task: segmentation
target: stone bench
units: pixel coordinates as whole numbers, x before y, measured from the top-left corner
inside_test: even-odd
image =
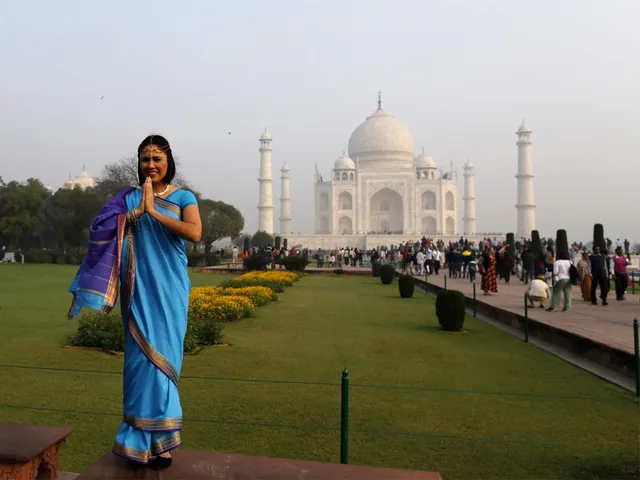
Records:
[[[72,432],[72,428],[66,428],[10,423],[0,423],[0,479],[17,480],[31,480],[38,479],[55,480],[59,477],[57,473],[59,453],[62,443]]]
[[[418,471],[306,461],[222,453],[206,451],[184,450],[180,449],[172,452],[174,459],[172,466],[159,472],[149,469],[138,470],[129,468],[127,461],[108,452],[85,472],[79,476],[76,480],[133,479],[195,480],[202,479],[252,480],[441,480],[441,476],[437,473]]]

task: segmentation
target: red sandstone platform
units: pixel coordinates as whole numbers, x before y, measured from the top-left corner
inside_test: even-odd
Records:
[[[572,308],[567,312],[561,312],[562,304],[557,311],[550,312],[537,308],[529,308],[528,313],[530,319],[592,340],[619,350],[633,354],[634,350],[633,327],[633,319],[640,316],[640,296],[631,294],[628,290],[625,301],[616,301],[614,290],[609,292],[608,306],[594,305],[582,299],[580,287],[572,287]],[[519,280],[512,278],[510,284],[498,280],[498,293],[490,296],[484,296],[480,288],[480,278],[478,275],[476,297],[478,301],[524,316],[524,296],[528,287]],[[473,284],[467,279],[447,278],[447,288],[459,290],[467,297],[473,297]],[[440,275],[428,276],[428,283],[444,287],[444,277],[441,270]],[[422,276],[415,278],[426,279]]]
[[[173,452],[174,461],[172,467],[159,472],[146,468],[134,470],[129,467],[126,461],[108,452],[85,472],[79,476],[76,480],[133,479],[150,480],[154,479],[175,480],[221,479],[228,480],[443,480],[438,473],[325,463],[212,452],[180,449]]]

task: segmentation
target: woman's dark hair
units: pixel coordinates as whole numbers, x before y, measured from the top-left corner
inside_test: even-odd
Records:
[[[141,142],[138,148],[137,154],[138,158],[138,177],[140,186],[144,185],[145,179],[140,164],[140,155],[143,149],[150,145],[154,145],[161,149],[166,154],[168,163],[166,175],[163,179],[163,183],[168,184],[174,179],[176,172],[175,162],[172,153],[170,145],[167,139],[160,135],[150,135]]]

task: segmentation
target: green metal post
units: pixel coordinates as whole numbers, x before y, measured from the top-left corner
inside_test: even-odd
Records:
[[[476,293],[476,283],[474,279],[473,284],[473,316],[476,317],[476,308],[477,304]]]
[[[341,434],[340,443],[340,464],[348,464],[348,429],[349,395],[349,371],[345,368],[342,373],[341,390],[341,421],[340,436]]]
[[[444,279],[444,290],[447,290],[447,277],[445,274]]]
[[[524,340],[527,344],[528,343],[529,335],[529,328],[528,307],[528,293],[525,293],[524,298]]]
[[[633,326],[634,332],[634,347],[636,383],[636,396],[640,398],[640,345],[638,327],[638,319],[634,318]]]

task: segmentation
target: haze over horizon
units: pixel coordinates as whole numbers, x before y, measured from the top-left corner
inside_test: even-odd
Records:
[[[460,198],[463,192],[462,166],[469,157],[475,165],[478,231],[515,232],[517,150],[515,132],[523,119],[532,130],[537,227],[545,237],[564,227],[571,240],[591,240],[593,223],[604,223],[606,236],[640,242],[640,225],[634,218],[640,168],[637,133],[640,129],[640,33],[635,25],[640,17],[640,1],[629,0],[613,2],[543,1],[526,4],[503,0],[471,1],[386,1],[228,2],[148,0],[95,3],[72,0],[61,2],[0,0],[0,111],[0,140],[4,148],[0,176],[6,181],[35,177],[57,188],[85,165],[90,174],[98,177],[104,165],[134,154],[140,141],[152,131],[167,136],[186,178],[207,197],[235,205],[247,219],[245,231],[253,233],[258,225],[259,136],[266,127],[273,138],[274,226],[278,230],[280,168],[285,161],[291,169],[292,227],[294,232],[313,233],[313,173],[316,162],[325,178],[347,144],[351,132],[375,110],[378,90],[382,91],[384,109],[405,123],[413,133],[417,155],[424,148],[440,167],[458,169]],[[459,230],[464,211],[459,197]]]

